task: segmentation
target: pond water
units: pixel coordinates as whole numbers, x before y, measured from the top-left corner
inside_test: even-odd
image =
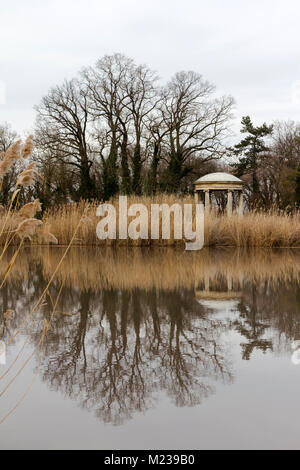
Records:
[[[6,343],[6,364],[0,364],[0,449],[283,449],[300,447],[300,356],[297,352],[300,329],[300,252],[296,250],[263,251],[205,250],[195,253],[164,249],[96,249],[72,248],[53,280],[41,304],[34,308],[42,295],[63,253],[63,248],[37,248],[24,250],[17,260],[8,280],[0,290],[0,340]],[[0,273],[2,278],[11,253],[1,262]]]

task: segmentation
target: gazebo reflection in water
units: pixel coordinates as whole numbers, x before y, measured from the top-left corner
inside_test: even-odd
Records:
[[[242,281],[235,283],[233,282],[232,275],[228,273],[224,279],[224,276],[217,278],[212,278],[208,272],[204,278],[202,286],[195,285],[195,295],[196,299],[203,307],[211,309],[217,312],[222,311],[235,310],[242,296],[242,292],[240,288]]]

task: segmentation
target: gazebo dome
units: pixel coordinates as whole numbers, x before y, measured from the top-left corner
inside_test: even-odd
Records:
[[[204,176],[203,176],[196,181],[195,184],[202,183],[216,183],[220,182],[225,183],[244,183],[240,179],[235,176],[225,172],[218,172],[214,173],[211,173]]]

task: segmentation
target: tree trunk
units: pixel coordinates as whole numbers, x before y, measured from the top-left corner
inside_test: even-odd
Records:
[[[141,181],[141,169],[142,165],[141,160],[141,152],[140,143],[138,142],[135,147],[134,155],[133,160],[133,175],[132,188],[134,193],[140,196],[142,188]]]
[[[126,195],[130,194],[131,190],[130,172],[129,169],[128,163],[127,144],[127,134],[124,134],[123,137],[121,145],[121,190],[122,194]]]
[[[152,158],[150,170],[149,175],[148,192],[153,195],[156,194],[157,190],[157,173],[159,161],[159,157],[158,153],[159,151],[159,147],[157,143],[155,143],[154,148],[153,156]]]
[[[90,174],[90,163],[85,157],[82,161],[80,172],[80,197],[86,200],[90,200],[96,197],[95,190],[95,183]]]

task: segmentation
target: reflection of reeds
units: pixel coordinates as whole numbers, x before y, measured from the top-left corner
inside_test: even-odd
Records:
[[[0,419],[0,424],[2,424],[17,408],[20,405],[31,389],[38,375],[41,363],[43,351],[44,341],[47,333],[51,325],[54,316],[57,311],[57,307],[59,299],[61,295],[63,287],[63,283],[62,282],[59,292],[54,304],[51,298],[52,308],[52,312],[50,318],[48,322],[44,319],[44,326],[43,331],[37,344],[32,353],[26,359],[18,370],[13,376],[8,383],[0,392],[0,399],[11,386],[15,381],[17,377],[21,374],[23,370],[37,352],[39,353],[39,357],[37,366],[33,378],[23,394],[11,409],[7,411],[5,415]],[[8,368],[4,374],[0,378],[1,380],[12,369],[21,354],[27,343],[30,336],[29,334],[20,350],[15,359]]]
[[[262,249],[240,250],[230,248],[222,249],[211,249],[207,248],[198,252],[183,252],[179,250],[158,248],[154,249],[124,248],[116,250],[112,248],[95,248],[73,247],[63,262],[55,277],[61,281],[64,277],[66,285],[97,291],[107,288],[114,288],[133,289],[137,287],[149,290],[154,287],[169,290],[181,287],[192,288],[203,282],[206,277],[213,279],[217,276],[229,277],[234,282],[239,283],[246,279],[261,281],[266,278],[274,283],[300,279],[300,250],[274,250]],[[27,249],[18,257],[12,270],[10,278],[18,280],[27,279],[31,264],[40,264],[44,277],[49,280],[61,258],[63,249],[59,248],[39,247]],[[0,276],[4,275],[2,264],[0,270]]]

